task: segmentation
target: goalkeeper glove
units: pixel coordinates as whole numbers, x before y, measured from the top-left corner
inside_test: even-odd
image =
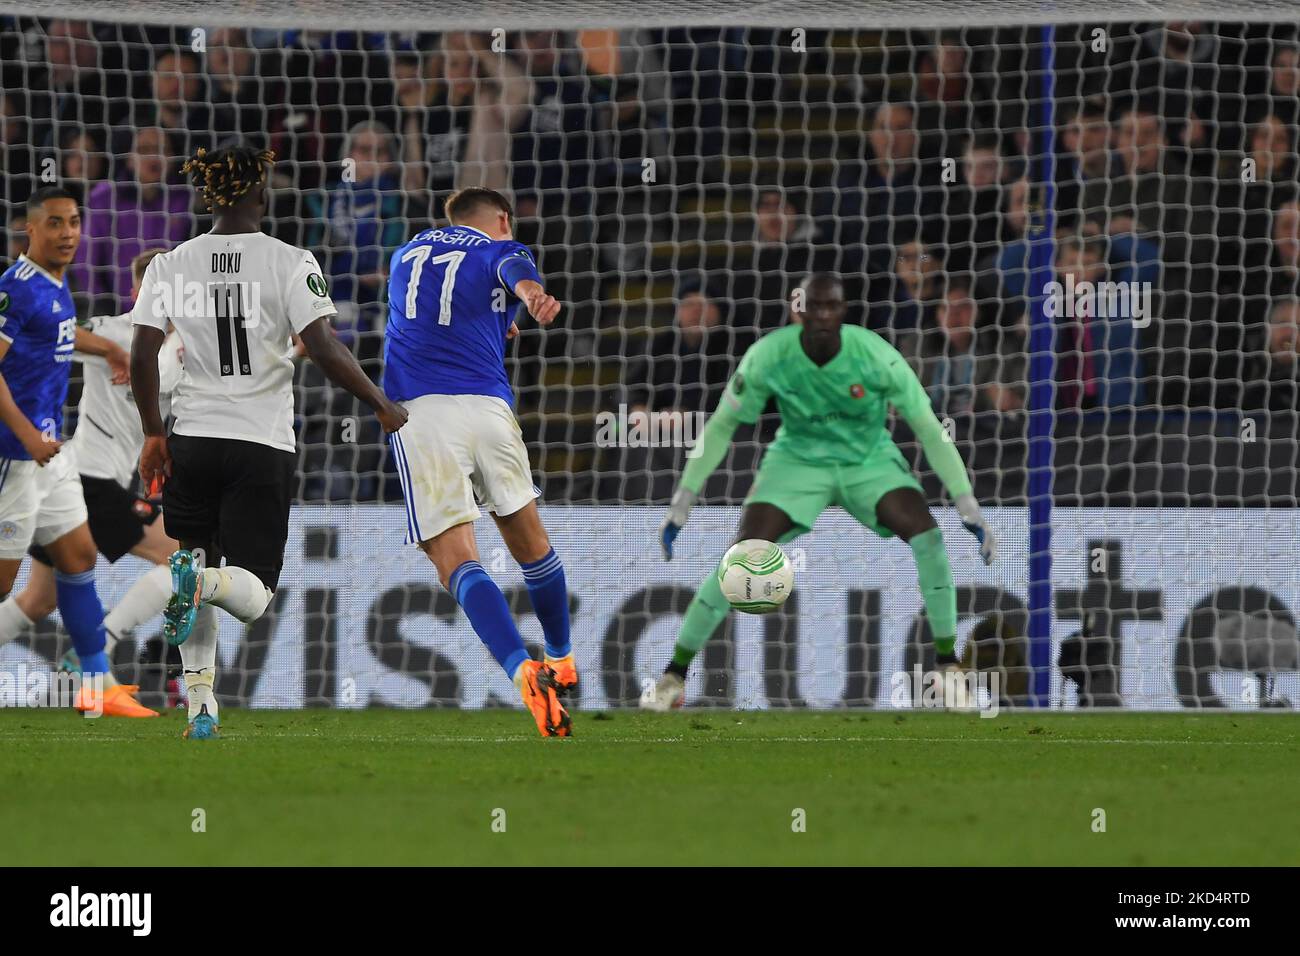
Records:
[[[667,515],[660,529],[660,541],[665,560],[671,561],[673,544],[689,516],[690,511],[698,500],[698,495],[684,487],[680,487],[674,495]]]
[[[956,498],[954,503],[965,528],[976,537],[979,543],[981,557],[986,565],[991,565],[996,556],[996,539],[992,529],[983,516],[978,502],[972,494],[965,494]]]

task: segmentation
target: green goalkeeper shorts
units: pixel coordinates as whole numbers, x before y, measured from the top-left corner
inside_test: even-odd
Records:
[[[859,522],[883,538],[891,537],[893,533],[876,521],[876,508],[879,500],[890,491],[901,488],[911,488],[923,493],[920,485],[902,454],[893,442],[885,442],[870,458],[857,465],[813,464],[765,455],[745,504],[766,503],[779,508],[793,520],[794,527],[782,540],[787,541],[810,531],[823,511],[833,505],[840,505]]]

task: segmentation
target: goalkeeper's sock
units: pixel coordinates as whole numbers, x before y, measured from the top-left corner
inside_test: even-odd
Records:
[[[552,548],[545,556],[537,561],[520,564],[531,601],[544,633],[545,652],[547,659],[561,659],[571,654],[570,623],[567,587],[564,567]]]
[[[529,658],[520,633],[503,594],[478,561],[463,562],[449,577],[448,588],[464,611],[479,638],[513,681],[522,662]]]
[[[912,538],[909,542],[916,563],[919,587],[921,591],[937,654],[943,656],[952,655],[954,651],[957,619],[956,594],[952,573],[941,530],[934,528]]]
[[[214,721],[219,721],[218,705],[214,693],[218,625],[215,607],[210,605],[199,609],[189,638],[179,648],[184,670],[184,675],[188,704],[188,716],[191,721],[199,715],[204,704]]]
[[[0,602],[0,647],[21,636],[34,626],[35,622],[28,617],[18,604],[16,596],[12,595]]]
[[[251,623],[260,617],[272,600],[274,594],[255,574],[240,567],[228,566],[220,568],[207,568],[202,571],[202,583],[200,589],[201,602],[222,608],[245,624]]]
[[[96,589],[94,569],[77,574],[68,574],[55,570],[57,603],[64,625],[70,636],[80,662],[82,673],[110,673],[109,659],[105,651],[104,610]]]
[[[682,668],[681,675],[730,612],[730,606],[722,593],[716,570],[709,574],[701,584],[685,613],[675,646],[672,662]]]
[[[170,568],[164,564],[155,567],[138,579],[115,606],[104,618],[106,633],[106,652],[111,654],[114,646],[121,635],[131,631],[164,611],[172,592]]]

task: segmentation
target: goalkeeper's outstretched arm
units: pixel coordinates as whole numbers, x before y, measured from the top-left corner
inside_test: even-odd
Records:
[[[996,556],[996,541],[993,531],[983,516],[973,491],[966,467],[950,436],[935,414],[924,388],[906,361],[900,356],[891,368],[895,386],[892,403],[913,430],[922,446],[927,461],[945,487],[962,519],[964,525],[979,541],[981,558],[990,565]]]
[[[661,528],[661,545],[666,560],[671,560],[673,543],[689,515],[706,481],[724,459],[735,432],[741,421],[738,410],[724,397],[702,430],[699,440],[691,451],[667,516]]]

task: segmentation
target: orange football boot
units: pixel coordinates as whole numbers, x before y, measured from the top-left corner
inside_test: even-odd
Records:
[[[109,687],[105,687],[100,698],[93,687],[83,686],[80,690],[74,708],[82,712],[101,711],[106,716],[134,717],[139,718],[160,716],[157,712],[141,705],[135,699],[126,685],[116,685]]]
[[[539,730],[543,736],[571,736],[571,719],[559,699],[554,671],[545,663],[528,659],[521,666],[522,679],[520,683],[522,701],[532,714]]]
[[[578,675],[573,655],[571,653],[561,658],[552,658],[548,656],[544,659],[546,666],[550,667],[554,673],[557,693],[563,699],[571,697],[576,691],[578,683]]]

